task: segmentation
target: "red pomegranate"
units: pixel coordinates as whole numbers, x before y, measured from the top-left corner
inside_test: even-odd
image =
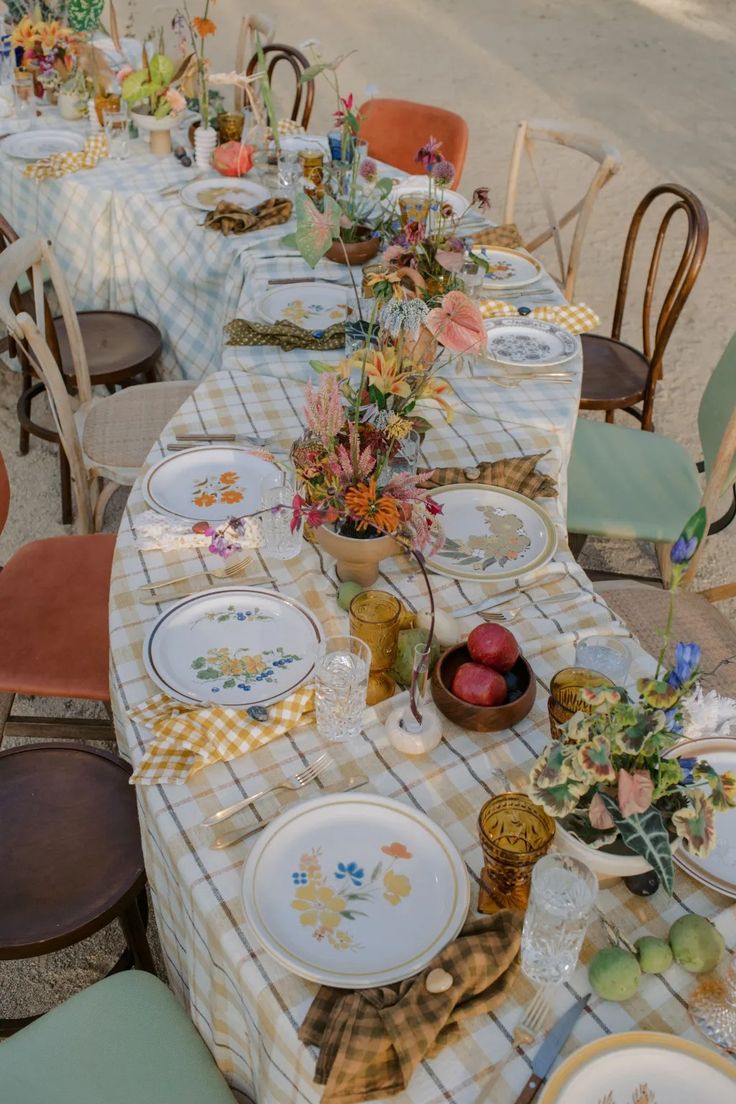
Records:
[[[213,156],[213,165],[220,174],[233,177],[245,175],[252,167],[253,163],[252,156],[255,147],[249,145],[245,145],[235,141],[231,141],[217,147]]]

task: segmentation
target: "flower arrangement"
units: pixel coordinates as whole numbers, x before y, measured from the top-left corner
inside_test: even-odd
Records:
[[[179,87],[191,60],[186,58],[178,68],[170,58],[161,52],[153,55],[149,61],[144,56],[144,66],[139,70],[127,72],[121,69],[121,90],[123,97],[130,106],[140,111],[141,107],[147,107],[147,113],[157,118],[163,118],[172,113],[178,113],[186,108],[186,100]]]
[[[206,55],[206,39],[215,34],[217,27],[213,20],[209,18],[210,0],[205,0],[203,15],[191,17],[188,7],[184,4],[183,11],[178,9],[172,20],[172,27],[179,38],[182,55],[186,52],[185,44],[187,36],[191,46],[190,58],[194,59],[195,67],[198,108],[201,116],[201,123],[204,128],[209,127],[211,119],[210,108],[210,93],[208,79],[208,61]]]
[[[49,20],[35,19],[26,14],[14,29],[11,35],[11,46],[23,49],[23,64],[38,69],[38,81],[47,89],[56,90],[69,76],[75,65],[83,40],[73,29],[56,19]]]
[[[672,841],[680,839],[687,850],[698,857],[708,855],[715,843],[714,812],[736,807],[736,774],[726,772],[720,775],[705,761],[670,754],[681,741],[690,710],[701,713],[703,699],[697,688],[701,648],[695,643],[677,643],[673,667],[664,672],[663,663],[670,637],[675,594],[705,532],[706,516],[702,508],[691,518],[671,552],[672,574],[668,619],[655,676],[637,681],[638,698],[632,699],[623,687],[583,690],[583,698],[594,711],[590,714],[579,712],[561,727],[564,738],[547,746],[536,761],[530,775],[530,794],[550,815],[559,819],[565,828],[585,843],[597,848],[621,845],[642,857],[653,868],[669,895],[673,886]]]
[[[458,229],[461,219],[445,199],[445,193],[454,180],[456,173],[455,166],[441,155],[441,141],[431,136],[417,152],[415,160],[427,172],[428,186],[420,204],[412,196],[405,215],[400,198],[397,211],[393,212],[393,235],[382,257],[385,263],[396,268],[412,269],[421,276],[423,285],[431,293],[439,287],[447,289],[453,287],[453,277],[462,270],[465,260],[466,244]],[[471,204],[483,212],[490,207],[487,188],[479,187],[473,193]],[[473,257],[483,268],[488,266],[482,257]]]

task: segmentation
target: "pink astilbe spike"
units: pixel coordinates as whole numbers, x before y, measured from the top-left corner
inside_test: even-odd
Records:
[[[330,374],[322,377],[319,388],[315,393],[311,380],[307,385],[306,394],[305,417],[308,427],[319,439],[324,446],[328,447],[343,427],[345,422],[345,411],[343,406],[337,376]]]

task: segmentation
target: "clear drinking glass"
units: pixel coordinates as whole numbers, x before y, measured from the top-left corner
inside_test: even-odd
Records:
[[[689,1009],[692,1020],[701,1032],[713,1042],[733,1054],[736,1053],[736,954],[731,959],[724,977],[710,976],[701,981],[690,996]]]
[[[35,108],[33,103],[34,91],[33,77],[31,73],[20,68],[15,70],[13,81],[15,96],[15,108],[17,118],[30,120],[35,117]]]
[[[353,738],[360,733],[366,701],[368,678],[371,660],[371,651],[364,642],[350,635],[337,635],[325,639],[320,646],[315,667],[315,703],[317,728],[320,735],[325,741],[335,741]]]
[[[617,686],[622,685],[628,674],[631,663],[631,650],[625,641],[615,637],[601,635],[588,637],[578,642],[575,655],[576,666],[596,671],[606,676]]]
[[[535,865],[532,873],[530,898],[524,921],[521,945],[521,963],[523,972],[539,986],[560,983],[574,970],[598,890],[597,878],[585,864],[567,855],[551,854],[540,859]]]
[[[278,193],[294,201],[298,185],[302,175],[302,169],[298,150],[286,150],[281,148],[277,167]]]
[[[465,261],[462,269],[461,276],[465,287],[465,291],[468,296],[473,299],[479,297],[484,280],[484,273],[476,262],[470,261]]]
[[[295,490],[289,485],[272,486],[268,482],[261,490],[261,508],[266,511],[261,516],[263,539],[263,552],[268,557],[280,560],[290,560],[299,555],[302,549],[302,521],[292,530],[292,502]]]
[[[108,141],[108,156],[114,160],[125,160],[129,155],[129,120],[127,111],[123,110],[112,111],[104,110],[103,115],[104,128]]]

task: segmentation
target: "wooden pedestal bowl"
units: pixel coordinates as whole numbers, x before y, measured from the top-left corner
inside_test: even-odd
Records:
[[[432,696],[440,712],[454,723],[467,730],[479,732],[493,732],[505,730],[520,722],[531,711],[536,695],[536,681],[533,671],[524,657],[520,656],[512,670],[524,688],[521,696],[512,702],[497,706],[485,706],[468,703],[457,697],[450,689],[456,673],[461,664],[473,661],[465,643],[450,648],[442,655],[435,666],[431,681]]]

